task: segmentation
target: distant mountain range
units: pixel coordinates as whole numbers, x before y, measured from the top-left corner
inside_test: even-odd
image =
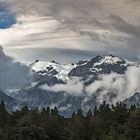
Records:
[[[15,90],[11,88],[12,93],[10,92],[7,96],[4,92],[0,91],[0,100],[6,101],[8,108],[10,103],[10,109],[16,109],[24,105],[31,107],[29,108],[37,107],[41,108],[49,106],[52,107],[57,106],[62,114],[67,116],[71,114],[75,110],[81,108],[86,111],[90,108],[94,108],[95,105],[99,105],[101,102],[106,101],[111,104],[117,101],[121,101],[127,104],[127,105],[136,104],[137,106],[140,101],[140,90],[136,88],[133,93],[124,94],[118,92],[122,91],[121,81],[124,84],[127,79],[126,74],[129,72],[127,72],[130,68],[135,69],[139,69],[139,64],[131,63],[120,58],[112,55],[107,56],[97,56],[90,60],[81,61],[76,64],[72,64],[64,65],[66,64],[61,64],[55,61],[49,62],[42,62],[38,60],[28,66],[23,67],[29,67],[25,70],[30,69],[31,74],[29,80],[19,90],[15,92]],[[21,77],[15,77],[22,80],[22,74]]]

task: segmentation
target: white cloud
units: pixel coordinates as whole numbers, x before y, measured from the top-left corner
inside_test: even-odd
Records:
[[[66,84],[57,84],[53,86],[49,86],[45,84],[46,85],[41,86],[40,88],[44,90],[56,92],[62,92],[70,94],[68,95],[78,96],[83,95],[84,85],[83,87],[83,82],[78,80],[81,80],[78,78],[74,78],[69,80],[68,80]]]
[[[63,112],[64,111],[68,111],[66,110],[71,109],[72,105],[70,104],[65,105],[67,106],[61,107],[60,106],[59,111]]]
[[[115,103],[118,101],[123,101],[127,98],[129,98],[135,94],[133,93],[140,92],[140,88],[139,84],[140,80],[140,67],[132,66],[131,68],[130,66],[124,75],[115,73],[108,74],[104,75],[104,74],[99,76],[98,79],[99,80],[96,80],[90,85],[86,87],[85,87],[83,82],[78,79],[69,79],[66,84],[57,84],[53,86],[44,85],[40,87],[42,89],[48,91],[59,92],[63,92],[67,94],[65,95],[79,96],[83,96],[86,98],[83,100],[83,104],[91,99],[92,96],[96,94],[97,100],[101,103],[105,100],[109,103]]]
[[[76,0],[29,0],[23,0],[19,2],[19,0],[8,0],[5,2],[4,0],[0,0],[0,2],[6,3],[11,11],[11,12],[15,13],[17,20],[17,24],[9,29],[4,30],[0,30],[1,41],[0,43],[4,45],[6,49],[7,53],[20,59],[24,59],[19,55],[15,53],[10,49],[15,49],[15,52],[19,49],[25,49],[29,50],[31,48],[49,48],[74,49],[78,49],[82,51],[101,52],[103,51],[108,53],[112,53],[123,56],[127,59],[129,57],[124,54],[128,53],[131,58],[139,59],[138,56],[140,52],[139,46],[140,44],[139,38],[140,36],[139,11],[140,5],[139,1],[123,0],[118,0],[117,2],[114,0]],[[28,56],[32,55],[34,54],[29,53]],[[74,58],[70,58],[73,60]]]
[[[86,91],[88,94],[90,96],[98,91],[99,93],[98,99],[101,103],[102,102],[105,100],[107,100],[106,98],[109,92],[112,92],[112,94],[115,90],[115,94],[118,96],[113,99],[113,101],[114,103],[118,101],[122,101],[134,95],[134,93],[139,92],[140,92],[140,88],[139,84],[140,80],[140,67],[129,67],[125,74],[126,75],[122,75],[114,73],[107,75],[101,75],[99,78],[99,80],[97,80],[92,84],[86,88]],[[103,89],[99,91],[99,89]]]

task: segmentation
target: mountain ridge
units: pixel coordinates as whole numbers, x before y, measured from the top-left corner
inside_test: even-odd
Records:
[[[138,103],[140,95],[135,93],[139,93],[140,89],[138,84],[136,88],[133,83],[139,80],[133,80],[140,77],[139,71],[139,64],[129,62],[117,56],[111,55],[106,56],[97,56],[89,60],[83,60],[76,63],[66,64],[62,64],[53,60],[54,61],[48,62],[44,62],[37,60],[33,63],[23,68],[27,68],[32,73],[29,81],[24,84],[20,89],[10,89],[7,95],[10,95],[12,100],[9,100],[8,100],[8,104],[10,104],[9,109],[14,110],[19,108],[23,106],[27,106],[31,108],[36,108],[34,107],[43,108],[48,106],[52,107],[57,106],[62,114],[68,116],[74,111],[80,108],[86,111],[88,109],[100,104],[104,101],[106,101],[110,104],[114,103],[118,101],[121,101],[129,105],[133,103]],[[0,57],[8,59],[11,66],[15,64],[10,57],[6,56],[1,47],[1,52]],[[9,96],[6,96],[7,99],[9,99]],[[126,90],[130,88],[130,91]],[[21,69],[20,65],[18,62],[20,68]]]
[[[19,106],[23,105],[27,105],[32,108],[37,106],[40,108],[50,106],[57,106],[63,113],[68,115],[78,108],[82,108],[83,110],[87,110],[88,108],[93,107],[100,104],[101,102],[100,100],[104,101],[105,100],[110,103],[114,103],[115,100],[116,102],[119,90],[111,88],[112,89],[107,89],[106,94],[104,94],[104,87],[100,87],[93,93],[87,93],[92,90],[90,90],[90,86],[101,82],[101,76],[106,76],[113,76],[110,80],[110,84],[114,84],[118,77],[123,77],[128,70],[128,68],[132,67],[137,68],[138,66],[133,63],[130,63],[123,59],[112,55],[106,56],[97,56],[90,60],[84,61],[80,61],[75,64],[62,64],[54,61],[50,62],[46,62],[36,61],[30,67],[34,73],[33,81],[20,90],[17,96],[17,100],[19,100]],[[130,98],[135,93],[131,93]],[[113,87],[116,88],[118,87]],[[120,92],[119,95],[120,97]]]

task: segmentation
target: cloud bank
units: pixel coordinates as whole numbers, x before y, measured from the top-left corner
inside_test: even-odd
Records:
[[[21,62],[16,62],[10,57],[4,54],[2,47],[0,45],[0,89],[4,90],[5,91],[13,89],[18,89],[22,87],[27,81],[29,77],[30,73],[30,69],[26,66],[25,65],[20,63]]]
[[[113,102],[122,101],[134,95],[134,93],[139,92],[140,92],[139,80],[140,78],[140,67],[129,67],[125,74],[126,75],[121,75],[114,73],[113,73],[109,75],[101,75],[99,78],[99,80],[97,80],[92,84],[88,87],[87,88],[86,90],[89,95],[89,96],[96,93],[97,92],[99,92],[98,101],[99,99],[100,103],[104,100],[108,100],[106,101],[111,102],[111,100],[107,97],[110,93],[110,95],[115,92]]]
[[[66,93],[70,95],[77,96],[81,96],[83,93],[84,88],[83,83],[82,81],[78,81],[81,79],[77,78],[72,78],[74,79],[70,79],[69,82],[68,80],[66,84],[57,84],[53,86],[49,86],[46,84],[40,87],[41,89],[49,91],[58,92],[62,92]]]
[[[140,14],[139,10],[140,8],[140,1],[124,0],[105,0],[107,1],[101,0],[52,0],[23,0],[19,2],[18,0],[8,0],[5,2],[4,0],[0,0],[0,2],[5,4],[11,13],[15,14],[17,23],[10,28],[4,30],[0,30],[1,39],[1,43],[6,47],[7,53],[19,59],[28,61],[33,59],[38,56],[41,60],[42,59],[36,51],[36,47],[41,52],[51,50],[52,55],[55,55],[54,49],[59,51],[66,50],[70,51],[75,49],[75,57],[71,57],[71,53],[68,56],[72,62],[76,59],[80,59],[81,58],[77,55],[79,50],[85,52],[82,57],[87,57],[86,54],[88,52],[94,52],[93,53],[99,52],[105,54],[112,53],[120,56],[134,61],[139,60],[140,50],[140,22],[139,24]],[[28,57],[28,60],[25,57],[23,58],[17,53],[24,54]],[[61,60],[65,60],[65,51],[61,56]],[[46,54],[46,60],[50,59]],[[32,49],[32,52],[29,51]],[[10,35],[12,32],[12,36]],[[58,56],[60,55],[58,52]]]
[[[59,92],[63,92],[67,94],[67,95],[78,96],[84,96],[86,101],[90,100],[92,96],[96,96],[99,103],[103,103],[101,102],[106,101],[109,103],[115,103],[119,101],[123,101],[127,98],[129,98],[134,95],[134,93],[140,92],[140,88],[139,84],[140,80],[140,67],[134,66],[131,67],[130,66],[124,75],[123,75],[115,73],[103,75],[98,76],[98,80],[96,80],[90,85],[85,87],[84,84],[84,82],[74,78],[75,79],[71,79],[65,84],[57,84],[53,86],[44,85],[40,87],[42,89],[48,91]]]

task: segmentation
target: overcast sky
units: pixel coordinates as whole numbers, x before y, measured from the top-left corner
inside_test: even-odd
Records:
[[[14,57],[18,60],[30,62],[38,59],[46,61],[55,60],[65,63],[70,62],[75,62],[82,59],[88,59],[96,55],[103,54],[112,54],[117,55],[132,61],[140,61],[140,0],[5,0],[0,0],[0,42],[4,47],[6,53]]]

